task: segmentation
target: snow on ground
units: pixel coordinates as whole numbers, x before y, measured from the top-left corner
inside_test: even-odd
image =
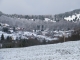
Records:
[[[13,36],[14,38],[15,39],[16,39],[16,35],[14,34],[8,34],[4,32],[0,31],[0,38],[3,33],[5,40],[7,37],[8,36]]]
[[[31,36],[33,35],[34,36],[41,39],[41,37],[44,41],[44,39],[47,40],[58,40],[58,38],[52,38],[42,35],[38,35],[34,33],[30,32],[26,32],[28,31],[24,32],[24,35]]]
[[[18,48],[10,48],[0,49],[0,60],[79,60],[80,58],[80,41],[75,41],[73,42],[68,42],[55,44],[45,45],[34,46],[30,47]]]
[[[45,38],[46,41],[50,40],[48,41],[54,40],[58,40],[58,37],[63,37],[63,34],[66,38],[67,37],[71,36],[71,32],[67,31],[54,31],[54,35],[53,36],[55,37],[52,38],[48,36],[42,35],[38,35],[35,33],[26,31],[22,32],[23,31],[18,31],[17,33],[13,32],[15,33],[10,34],[0,31],[0,38],[3,33],[4,36],[6,40],[7,36],[11,36],[15,41],[18,36],[18,38],[21,37],[23,39],[28,39],[28,37],[26,36],[33,37],[37,37],[39,41],[40,40],[44,40]]]
[[[58,40],[58,38],[54,37],[56,38],[53,38],[41,35],[38,35],[35,37],[40,38],[41,41],[41,37],[43,41],[45,39],[47,41]]]
[[[31,36],[33,35],[36,36],[36,34],[31,32],[26,31],[25,33],[24,31],[24,35]]]
[[[76,17],[80,20],[80,14],[77,14],[75,15],[70,16],[68,17],[63,18],[68,21],[74,20]]]
[[[3,33],[4,36],[6,40],[7,36],[10,36],[14,38],[15,41],[17,37],[20,37],[24,39],[24,38],[27,39],[29,38],[25,37],[25,35],[29,36],[33,36],[41,39],[41,38],[47,40],[58,40],[58,38],[52,38],[42,35],[38,35],[34,33],[26,31],[27,32],[22,32],[20,31],[17,33],[8,34],[4,32],[0,31],[0,38]]]

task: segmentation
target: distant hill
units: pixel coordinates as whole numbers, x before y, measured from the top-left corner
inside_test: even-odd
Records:
[[[59,21],[64,19],[64,17],[68,17],[76,14],[80,14],[80,9],[75,9],[75,10],[63,13],[52,15],[24,15],[12,14],[4,14],[5,16],[15,18],[19,18],[30,19],[34,19],[45,20],[43,19],[48,18],[52,20],[53,20],[53,19],[57,21],[58,19]],[[0,16],[3,15],[3,14],[0,10]],[[54,11],[53,10],[53,12],[54,12]]]
[[[80,28],[80,18],[76,17],[79,16],[80,10],[80,9],[76,9],[76,10],[71,11],[59,14],[53,15],[25,15],[11,14],[5,14],[1,12],[0,13],[0,22],[2,23],[6,23],[13,27],[22,27],[26,29],[27,30],[33,30],[37,29],[37,25],[41,25],[40,26],[44,25],[44,29],[55,30],[56,29],[60,30],[58,29],[69,29]],[[68,20],[68,18],[71,19],[75,14],[75,18],[74,19],[69,21],[64,19],[67,18]],[[45,21],[45,17],[46,18],[50,19],[47,21]],[[52,21],[56,21],[57,22],[52,22]],[[75,20],[76,23],[74,23]],[[69,17],[70,15],[70,18]]]
[[[0,10],[0,16],[3,15],[3,14]]]
[[[63,13],[54,15],[56,21],[57,20],[61,20],[65,18],[63,17],[68,17],[76,14],[80,14],[80,9],[75,9],[75,10]]]

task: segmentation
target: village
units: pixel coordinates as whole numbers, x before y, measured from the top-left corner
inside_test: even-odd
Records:
[[[23,39],[27,40],[32,39],[36,39],[41,42],[43,42],[45,39],[45,42],[52,41],[56,41],[60,39],[60,38],[64,38],[64,39],[69,37],[73,34],[71,33],[75,30],[69,30],[67,31],[61,30],[49,31],[48,29],[44,30],[43,28],[44,26],[43,25],[39,26],[38,25],[36,29],[38,30],[26,31],[25,32],[25,28],[16,27],[12,27],[9,25],[5,23],[0,23],[0,41],[5,40],[4,41],[7,39],[9,38],[7,37],[10,37],[12,41],[16,42],[17,44],[17,41],[21,40],[25,40]],[[0,42],[0,47],[2,47],[2,43]],[[2,37],[3,35],[4,39],[2,39]]]
[[[49,29],[43,30],[43,24],[40,28],[40,26],[37,26],[37,30],[27,31],[24,30],[24,28],[16,27],[12,27],[5,23],[5,24],[0,23],[0,36],[3,34],[6,40],[7,35],[8,36],[12,37],[13,41],[14,40],[18,39],[19,41],[19,38],[23,39],[36,38],[37,37],[38,38],[42,38],[48,40],[56,40],[60,37],[64,37],[63,36],[67,37],[71,36],[71,33],[75,30],[66,30],[68,31],[61,30],[57,30],[51,31],[47,30]]]

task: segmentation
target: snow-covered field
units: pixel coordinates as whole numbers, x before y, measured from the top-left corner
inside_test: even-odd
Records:
[[[69,42],[54,44],[46,45],[34,46],[30,47],[18,48],[10,48],[0,49],[0,60],[79,60],[80,58],[80,41],[75,41],[73,42]]]

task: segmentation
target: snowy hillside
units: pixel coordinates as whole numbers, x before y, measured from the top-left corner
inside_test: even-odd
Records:
[[[79,20],[80,22],[80,14],[76,14],[68,17],[63,18],[68,21],[75,21]]]
[[[73,42],[68,42],[56,44],[47,45],[43,45],[30,47],[18,48],[4,49],[0,49],[0,60],[79,60],[80,56],[80,41],[75,41]]]

